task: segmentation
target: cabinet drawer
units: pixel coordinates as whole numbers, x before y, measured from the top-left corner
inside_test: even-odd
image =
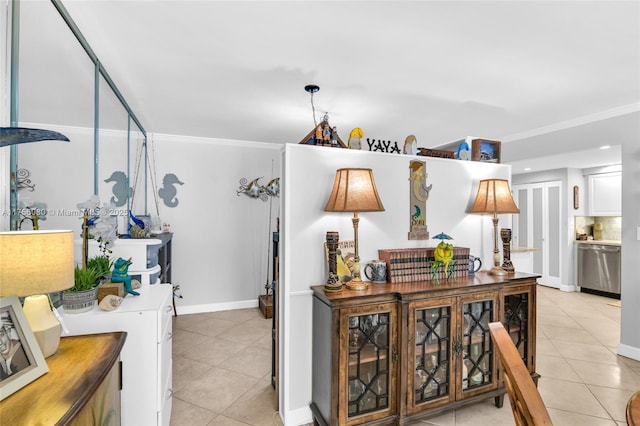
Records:
[[[170,423],[170,418],[172,406],[172,398],[173,394],[172,385],[172,359],[169,357],[167,367],[162,371],[169,373],[163,376],[165,380],[160,388],[158,411],[158,425],[164,425],[168,426]]]
[[[158,343],[158,390],[159,403],[158,407],[161,409],[164,403],[167,389],[171,387],[172,369],[172,334],[171,321],[169,317],[169,324],[166,330],[165,336],[163,336],[163,340]]]
[[[166,334],[171,331],[172,319],[173,314],[172,299],[172,292],[168,292],[169,297],[164,300],[158,313],[159,317],[158,338],[158,342],[162,342],[165,338]],[[164,286],[168,284],[155,284],[160,286]]]

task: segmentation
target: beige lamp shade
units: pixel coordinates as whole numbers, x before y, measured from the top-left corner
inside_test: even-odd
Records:
[[[508,181],[504,179],[488,179],[480,181],[477,194],[469,213],[490,214],[516,214],[520,212],[512,197]]]
[[[374,180],[372,169],[364,168],[344,168],[337,170],[332,191],[324,210],[328,212],[362,212],[383,211],[385,210],[379,197]]]
[[[74,232],[69,230],[47,230],[45,231],[22,231],[0,232],[0,297],[15,295],[22,297],[59,291],[72,287],[74,283]]]

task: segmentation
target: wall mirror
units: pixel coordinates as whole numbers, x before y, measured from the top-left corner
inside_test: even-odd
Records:
[[[130,209],[136,214],[147,214],[147,192],[146,133],[103,67],[102,71],[96,63],[99,59],[82,37],[78,38],[64,19],[69,17],[62,2],[55,0],[49,2],[19,2],[19,67],[17,87],[18,126],[44,128],[61,132],[71,139],[70,143],[51,141],[16,146],[17,160],[11,171],[18,174],[17,195],[17,206],[46,205],[46,222],[41,221],[40,226],[45,228],[79,229],[78,217],[72,216],[77,204],[97,193],[102,202],[113,201],[120,213]],[[21,186],[20,179],[31,180],[31,187]],[[132,207],[131,191],[126,189],[135,187],[135,203]],[[31,229],[30,220],[22,223],[22,229]],[[70,115],[71,106],[83,113]]]

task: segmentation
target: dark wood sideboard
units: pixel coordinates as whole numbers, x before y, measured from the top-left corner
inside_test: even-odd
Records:
[[[536,332],[536,288],[538,275],[516,273],[499,277],[480,272],[467,277],[447,280],[392,284],[372,284],[364,291],[343,290],[337,293],[325,293],[322,286],[313,286],[313,378],[311,407],[315,422],[322,425],[403,424],[488,398],[495,398],[495,405],[501,408],[506,390],[502,383],[498,360],[490,337],[488,322],[502,321],[534,379],[539,377],[535,372]]]

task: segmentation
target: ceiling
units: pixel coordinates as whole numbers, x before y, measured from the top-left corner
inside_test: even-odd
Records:
[[[472,136],[503,141],[503,162],[514,164],[514,174],[531,162],[534,171],[556,167],[587,167],[620,162],[620,148],[595,152],[600,145],[618,145],[623,137],[637,137],[640,124],[640,2],[634,1],[258,1],[63,1],[64,5],[148,133],[154,133],[295,144],[315,127],[311,98],[303,86],[314,83],[321,88],[312,98],[317,122],[326,113],[344,141],[353,127],[363,128],[365,138],[403,143],[407,135],[416,135],[419,147],[433,147]],[[93,126],[93,67],[48,0],[21,1],[20,72],[20,122]],[[126,118],[105,88],[100,102],[102,127],[125,128]]]

